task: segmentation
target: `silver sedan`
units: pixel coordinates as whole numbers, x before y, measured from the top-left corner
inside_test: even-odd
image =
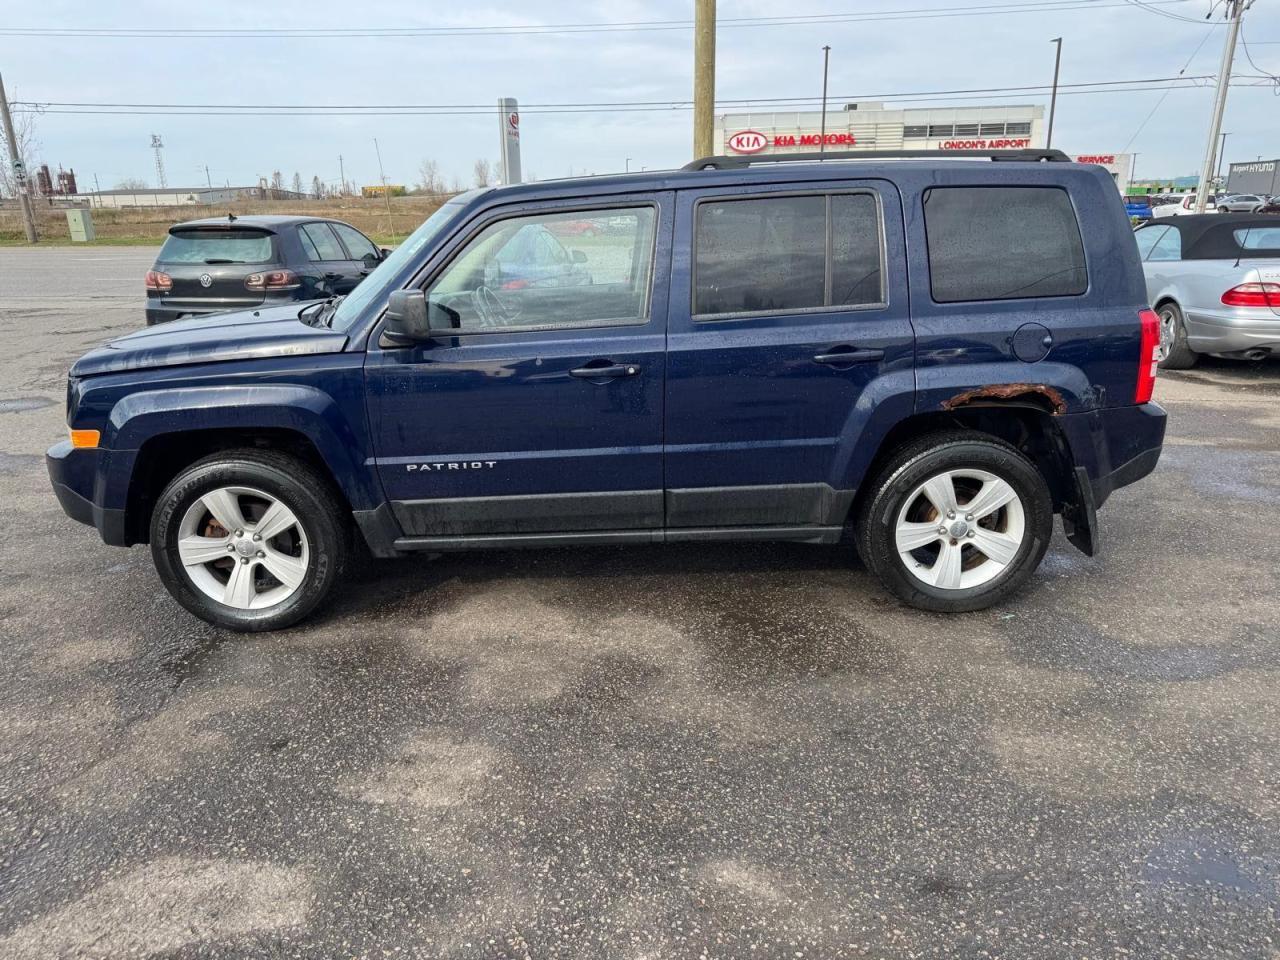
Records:
[[[1236,213],[1253,213],[1260,212],[1267,202],[1267,198],[1258,195],[1241,194],[1224,196],[1217,199],[1216,204],[1217,211],[1221,213],[1231,212]]]
[[[1194,365],[1201,354],[1254,360],[1280,354],[1280,217],[1254,214],[1202,214],[1150,222],[1136,229],[1135,235],[1143,265],[1149,302],[1161,319],[1161,342],[1156,354],[1162,368],[1185,369]]]

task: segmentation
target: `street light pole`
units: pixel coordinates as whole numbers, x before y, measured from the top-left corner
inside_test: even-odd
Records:
[[[1056,101],[1058,93],[1060,66],[1062,46],[1062,36],[1050,41],[1056,45],[1055,61],[1050,110],[1046,140],[1046,149],[1052,146],[1052,140],[1056,107]]]
[[[824,55],[821,118],[820,148],[819,152],[824,154],[825,150],[826,119],[827,111],[828,76],[830,45],[823,45]]]
[[[1193,213],[1203,213],[1206,207],[1210,178],[1214,171],[1215,155],[1223,118],[1237,39],[1243,14],[1252,4],[1253,0],[1226,0],[1229,24],[1218,74],[1216,91],[1205,155],[1197,188]]]

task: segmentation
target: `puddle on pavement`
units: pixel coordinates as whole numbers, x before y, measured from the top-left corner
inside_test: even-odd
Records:
[[[44,397],[20,397],[14,398],[0,399],[0,413],[9,413],[26,412],[44,408],[53,405],[54,400]]]

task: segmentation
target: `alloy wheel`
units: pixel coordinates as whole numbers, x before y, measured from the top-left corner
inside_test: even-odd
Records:
[[[1011,484],[993,473],[976,469],[957,469],[939,473],[916,486],[899,511],[894,533],[895,546],[908,572],[923,583],[943,590],[964,590],[988,583],[1010,566],[1018,555],[1026,534],[1025,507]]]
[[[261,490],[241,485],[214,489],[200,496],[186,511],[179,526],[177,549],[183,568],[194,586],[214,601],[240,610],[261,609],[287,601],[302,587],[309,568],[310,549],[306,533],[294,512],[276,497]]]

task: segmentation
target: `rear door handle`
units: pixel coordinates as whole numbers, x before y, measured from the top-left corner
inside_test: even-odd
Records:
[[[881,361],[884,357],[884,349],[878,349],[834,348],[832,352],[820,354],[813,357],[814,362],[821,364],[838,366]]]
[[[635,376],[641,372],[641,368],[635,364],[611,364],[613,365],[587,366],[574,369],[569,371],[570,376],[582,379],[608,379]]]

